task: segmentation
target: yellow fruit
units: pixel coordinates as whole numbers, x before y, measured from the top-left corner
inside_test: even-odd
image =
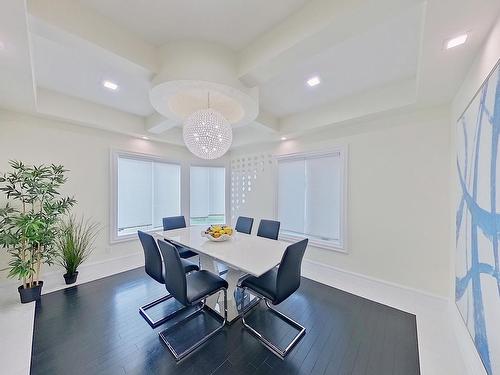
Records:
[[[214,239],[215,238],[219,238],[221,234],[218,232],[217,232],[213,234]]]

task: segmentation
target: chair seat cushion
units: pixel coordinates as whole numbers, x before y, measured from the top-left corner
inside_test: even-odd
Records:
[[[278,273],[276,268],[275,268],[258,277],[249,276],[244,279],[241,283],[242,287],[246,287],[254,291],[273,302],[276,300],[276,282]]]
[[[198,254],[186,248],[176,244],[174,244],[179,253],[180,258],[185,259],[193,257],[198,255]]]
[[[198,255],[198,254],[190,250],[184,248],[180,248],[179,250],[179,254],[182,259],[192,258],[193,257]]]
[[[199,266],[196,264],[187,260],[183,259],[181,259],[182,264],[186,273],[192,272],[193,271],[197,271],[199,270]]]
[[[208,295],[219,289],[228,287],[228,283],[223,279],[217,275],[205,270],[201,270],[187,275],[186,277],[187,285],[187,299],[189,303],[196,301],[203,297]]]

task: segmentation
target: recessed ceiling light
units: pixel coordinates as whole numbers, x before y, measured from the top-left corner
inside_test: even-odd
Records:
[[[319,77],[317,76],[313,76],[315,77],[312,77],[307,80],[307,84],[311,87],[313,87],[317,85],[321,82]]]
[[[109,89],[115,91],[117,90],[119,86],[115,83],[111,81],[106,80],[102,82],[102,83],[104,87]]]
[[[140,137],[145,140],[149,140],[149,137],[145,136]]]
[[[283,141],[287,140],[287,137],[281,137],[282,142]]]
[[[450,39],[446,42],[446,49],[450,49],[456,47],[465,43],[468,37],[468,34],[464,34]]]

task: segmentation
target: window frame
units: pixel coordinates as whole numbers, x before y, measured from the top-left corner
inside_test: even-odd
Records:
[[[341,195],[340,203],[341,207],[340,212],[340,237],[338,241],[331,241],[309,238],[309,245],[316,247],[344,253],[348,253],[347,246],[347,217],[348,195],[348,145],[339,145],[324,151],[309,151],[296,153],[284,154],[275,156],[275,182],[276,180],[274,216],[279,221],[279,175],[278,171],[280,161],[298,160],[340,155],[339,156],[342,168],[341,175],[343,180],[340,187],[341,189],[340,195]],[[279,239],[288,242],[296,242],[308,237],[305,235],[296,235],[280,232]]]
[[[129,158],[137,160],[159,162],[178,166],[180,174],[180,197],[180,213],[182,216],[183,206],[183,194],[182,190],[183,182],[183,167],[181,162],[155,155],[134,152],[121,150],[111,150],[111,158],[110,169],[111,173],[110,196],[110,244],[125,242],[137,239],[137,233],[132,233],[120,236],[118,234],[118,230],[117,226],[118,220],[118,196],[117,192],[118,186],[118,159],[121,157]],[[158,232],[157,227],[146,231],[149,233]]]

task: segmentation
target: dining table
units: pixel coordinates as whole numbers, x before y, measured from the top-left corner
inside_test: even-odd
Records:
[[[248,275],[258,277],[278,266],[289,243],[234,231],[227,241],[213,241],[203,236],[204,228],[199,226],[190,226],[183,228],[159,232],[157,232],[156,236],[177,245],[191,250],[199,254],[201,269],[210,271],[224,278],[228,283],[227,320],[229,324],[237,320],[241,312],[250,309],[258,303],[258,298],[237,288],[239,280]],[[222,316],[222,311],[219,294],[206,299],[206,305]]]

